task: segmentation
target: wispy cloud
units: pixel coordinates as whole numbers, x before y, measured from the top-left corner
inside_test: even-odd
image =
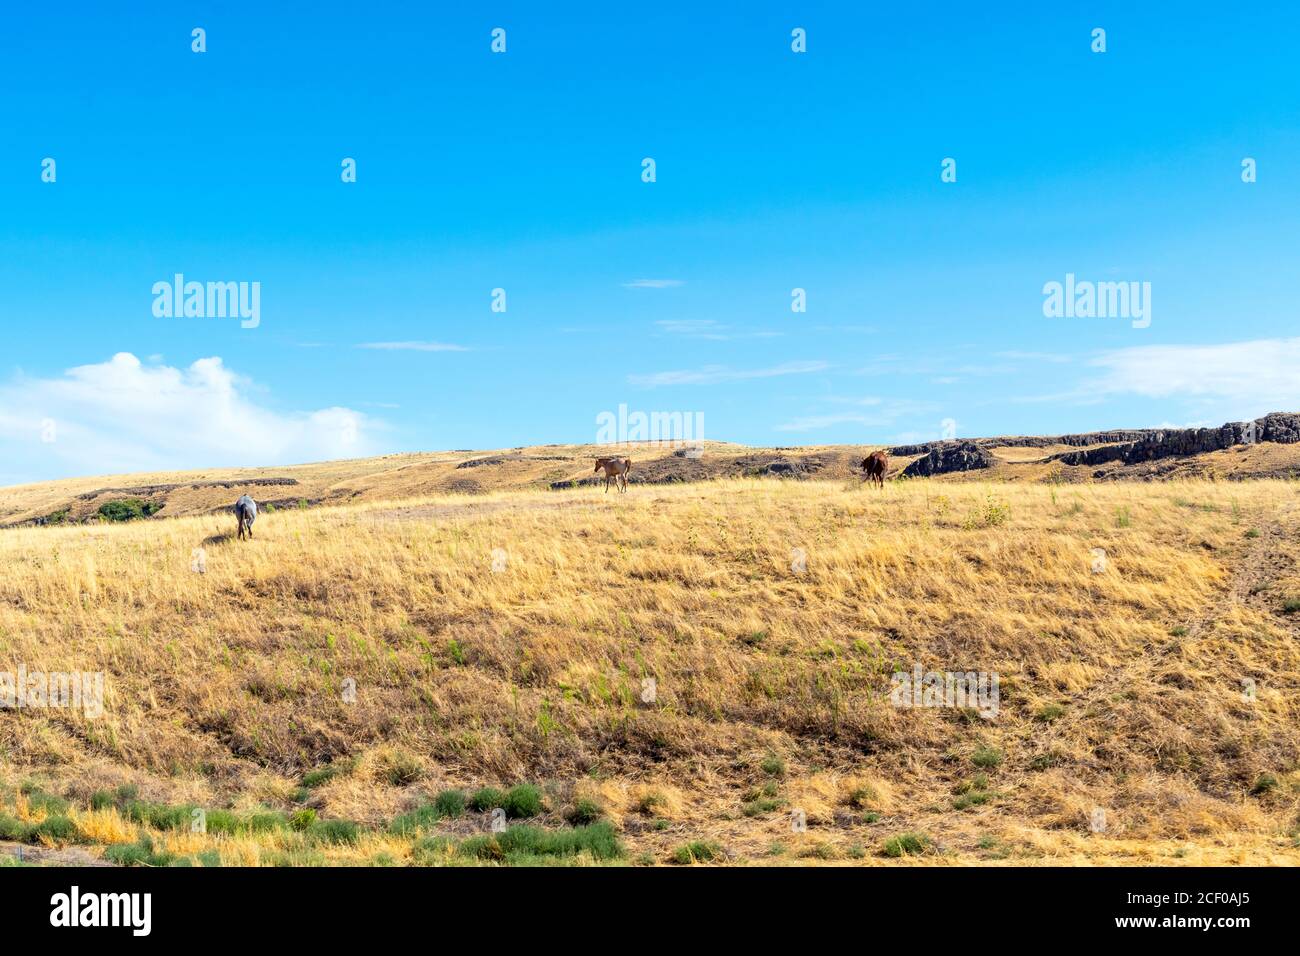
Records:
[[[747,338],[768,338],[777,337],[783,333],[769,331],[758,331],[748,332],[736,330],[732,327],[713,320],[661,320],[654,323],[666,334],[699,340],[726,341]]]
[[[1074,357],[1066,354],[1010,350],[995,353],[996,357],[1010,360],[1037,363],[1064,364],[1072,362]]]
[[[467,347],[454,344],[426,341],[390,341],[358,344],[357,348],[374,350],[397,351],[445,352],[465,352],[471,350]]]
[[[1153,398],[1183,396],[1198,402],[1211,402],[1224,407],[1224,415],[1257,415],[1267,411],[1300,409],[1300,337],[1265,339],[1208,345],[1166,345],[1133,347],[1103,353],[1090,361],[1089,366],[1105,370],[1099,377],[1082,385],[1084,394],[1133,394]]]
[[[671,279],[661,278],[657,279],[647,278],[640,278],[622,284],[625,288],[648,289],[660,289],[680,287],[684,284],[684,280],[678,279]]]
[[[894,426],[900,418],[912,418],[919,415],[937,413],[941,405],[930,401],[907,399],[888,399],[874,396],[862,398],[830,398],[830,403],[849,407],[849,410],[801,416],[775,426],[776,431],[791,432],[813,431],[846,424],[877,428]]]
[[[741,370],[719,365],[711,365],[692,370],[676,370],[629,376],[629,384],[653,387],[669,385],[697,385],[724,384],[787,375],[814,373],[830,368],[829,363],[822,361],[795,361],[764,369]]]
[[[47,378],[20,377],[0,385],[0,483],[62,476],[232,466],[271,465],[374,454],[379,450],[373,435],[387,426],[360,412],[337,406],[311,411],[277,411],[253,399],[260,390],[249,380],[225,366],[220,357],[200,358],[185,369],[159,365],[147,366],[131,353],[118,353],[106,362],[70,368],[61,375]]]

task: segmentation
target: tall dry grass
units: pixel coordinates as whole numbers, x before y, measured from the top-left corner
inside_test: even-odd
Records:
[[[1296,485],[1280,482],[1069,485],[894,482],[881,494],[855,484],[739,480],[601,492],[522,493],[263,514],[252,543],[229,540],[232,517],[0,531],[0,670],[104,671],[106,713],[96,721],[62,710],[4,712],[0,727],[4,777],[35,777],[70,795],[131,781],[152,799],[241,807],[292,806],[302,774],[331,762],[349,769],[312,794],[317,811],[379,824],[441,787],[542,781],[556,810],[586,792],[619,824],[634,851],[660,860],[686,839],[715,841],[736,860],[869,859],[891,834],[916,831],[932,840],[920,862],[1295,861],[1300,644],[1284,605],[1295,586]],[[898,709],[888,700],[890,674],[919,664],[924,670],[997,672],[1002,696],[995,720],[948,708]],[[394,783],[393,762],[413,765],[415,781]],[[805,811],[808,833],[791,833],[789,810]],[[190,570],[197,547],[205,550],[206,574]],[[1094,548],[1105,549],[1106,570],[1093,573]],[[641,701],[645,678],[655,679],[656,700]]]

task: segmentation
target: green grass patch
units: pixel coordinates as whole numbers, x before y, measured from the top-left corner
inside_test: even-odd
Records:
[[[502,806],[505,799],[505,793],[497,788],[489,787],[484,787],[473,793],[469,800],[469,807],[476,812],[486,812]]]
[[[701,841],[693,841],[676,848],[672,853],[670,859],[677,865],[690,865],[696,863],[706,863],[720,861],[725,858],[725,854],[721,847],[716,843]]]
[[[534,817],[542,813],[543,807],[541,792],[537,787],[529,784],[521,784],[508,791],[501,806],[505,811],[507,818],[518,819]]]
[[[120,522],[141,519],[150,517],[162,508],[161,504],[154,502],[147,502],[137,498],[127,498],[106,502],[98,508],[98,513],[105,521]]]
[[[882,850],[883,855],[893,858],[900,858],[913,855],[919,855],[927,851],[932,845],[930,838],[922,834],[910,833],[904,833],[886,840],[883,845]]]

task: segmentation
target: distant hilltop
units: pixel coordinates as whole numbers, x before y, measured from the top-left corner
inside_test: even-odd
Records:
[[[442,495],[478,495],[525,490],[562,492],[596,486],[602,480],[593,470],[594,459],[616,453],[633,459],[629,487],[733,478],[860,481],[862,458],[882,446],[865,444],[759,448],[708,440],[684,448],[665,443],[530,446],[496,450],[413,453],[278,467],[221,469],[79,478],[0,488],[0,527],[22,525],[63,525],[228,512],[239,495],[250,494],[269,515],[282,508],[305,508]],[[1120,429],[1082,434],[952,439],[889,447],[889,479],[909,479],[1071,482],[1189,478],[1239,479],[1300,476],[1300,413],[1273,412],[1251,422],[1228,423],[1218,428],[1160,429]]]

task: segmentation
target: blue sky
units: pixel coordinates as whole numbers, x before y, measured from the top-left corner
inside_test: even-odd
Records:
[[[0,318],[9,334],[0,369],[0,483],[141,469],[267,464],[393,451],[595,441],[599,413],[618,409],[704,413],[706,438],[758,444],[890,443],[939,437],[948,418],[959,435],[1066,432],[1117,426],[1212,423],[1300,407],[1295,312],[1300,16],[1293,5],[1062,3],[896,5],[761,3],[730,7],[662,2],[650,5],[570,4],[380,5],[134,4],[128,9],[15,8],[0,39]],[[180,272],[190,280],[260,282],[260,321],[154,316],[152,286]],[[1150,282],[1150,320],[1044,317],[1043,286],[1070,273],[1083,280]],[[357,160],[357,183],[340,182],[343,158]],[[791,312],[791,289],[806,289],[807,312]],[[192,53],[192,28],[206,29],[207,53]],[[506,29],[506,53],[489,50],[494,27]],[[807,30],[807,53],[791,51],[793,28]],[[506,289],[507,312],[491,312],[492,289]],[[1242,183],[1244,157],[1256,160],[1258,182]],[[941,182],[941,162],[956,159],[957,182]],[[642,182],[642,158],[655,159],[657,182]],[[56,160],[56,182],[41,182],[43,158]],[[1106,53],[1091,52],[1095,27],[1106,29]]]

